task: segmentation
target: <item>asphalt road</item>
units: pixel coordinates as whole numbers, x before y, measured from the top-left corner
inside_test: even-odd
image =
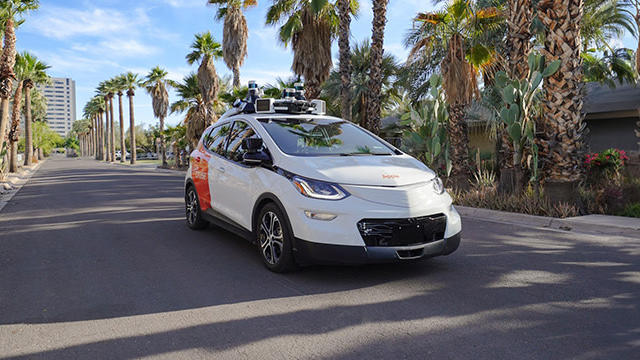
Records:
[[[48,161],[0,213],[0,358],[34,359],[225,358],[283,359],[306,358],[527,359],[639,359],[640,348],[640,240],[620,237],[598,237],[463,219],[465,237],[459,250],[452,255],[409,264],[354,267],[311,267],[290,275],[272,274],[263,267],[256,248],[242,240],[214,227],[198,233],[188,229],[183,221],[182,176],[178,174],[106,164],[95,161],[59,158]]]

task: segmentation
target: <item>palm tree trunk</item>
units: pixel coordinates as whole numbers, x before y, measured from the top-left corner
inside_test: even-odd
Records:
[[[233,86],[235,89],[239,89],[241,87],[240,78],[240,71],[238,67],[234,67],[232,70],[233,74]]]
[[[136,148],[135,129],[134,106],[133,98],[134,94],[130,89],[128,95],[129,100],[130,124],[130,138],[131,156],[130,163],[135,165],[136,161]]]
[[[119,107],[119,113],[120,135],[121,157],[120,163],[124,163],[126,160],[126,149],[125,140],[124,123],[123,106],[122,97],[122,93],[118,93]]]
[[[0,105],[2,109],[2,113],[0,116],[0,153],[1,155],[8,145],[8,140],[6,136],[9,117],[9,99],[3,98],[0,99],[1,103]],[[0,172],[4,171],[3,170],[2,165],[3,160],[0,154]]]
[[[560,186],[564,183],[575,183],[582,177],[582,138],[584,127],[582,119],[583,95],[583,77],[581,53],[582,48],[581,43],[580,27],[583,14],[583,0],[542,0],[538,6],[538,16],[548,30],[545,42],[545,47],[542,51],[548,61],[561,60],[560,69],[553,75],[544,79],[544,98],[542,104],[542,112],[544,116],[542,147],[541,151],[543,158],[543,172],[547,179],[547,183],[552,182]]]
[[[532,35],[530,30],[533,18],[533,8],[530,0],[509,0],[509,9],[507,22],[508,30],[506,42],[508,54],[509,75],[513,78],[522,80],[528,76],[529,69],[528,64],[528,57],[531,51],[532,47],[531,39]],[[497,153],[497,160],[500,169],[511,169],[515,168],[517,173],[520,163],[514,160],[514,151],[513,144],[503,125],[498,128],[498,135],[501,139],[500,143],[501,147]],[[500,189],[510,190],[512,182],[511,174],[514,170],[504,171],[504,176],[501,174],[500,180],[501,184]]]
[[[105,122],[103,121],[103,117],[104,113],[103,112],[99,112],[98,118],[100,131],[99,132],[99,160],[105,160]]]
[[[32,123],[31,100],[31,87],[27,87],[25,93],[25,154],[24,165],[28,166],[32,165],[33,151],[33,144]]]
[[[13,84],[15,77],[14,70],[16,53],[15,48],[16,40],[14,19],[10,15],[5,22],[2,54],[0,58],[0,98],[2,102],[2,113],[0,117],[0,154],[8,144],[4,141],[6,132],[9,125],[9,99],[11,95]]]
[[[468,129],[467,124],[464,118],[464,111],[467,104],[455,104],[449,106],[449,113],[448,132],[450,144],[450,154],[452,170],[451,176],[458,179],[455,181],[460,185],[467,185],[463,183],[468,177],[469,172]]]
[[[11,127],[9,133],[9,139],[11,148],[10,159],[10,163],[9,172],[17,172],[18,168],[17,155],[17,143],[19,140],[19,130],[20,120],[22,113],[21,111],[23,82],[19,81],[15,92],[12,109],[12,116]]]
[[[111,148],[110,126],[109,115],[108,100],[105,99],[105,112],[104,110],[105,118],[105,130],[104,134],[105,140],[105,155],[104,160],[108,162],[112,161],[111,160],[110,154],[111,154],[110,148]]]
[[[388,0],[373,0],[373,23],[372,40],[370,54],[370,60],[371,64],[368,94],[369,98],[367,112],[368,121],[366,127],[375,134],[379,133],[380,128],[381,112],[380,96],[382,84],[382,64],[384,51],[383,47],[385,26],[386,26],[386,11]]]
[[[350,25],[351,21],[350,4],[350,0],[338,0],[337,5],[340,19],[339,42],[339,58],[341,81],[341,117],[346,120],[351,121],[352,117],[351,90],[351,82],[352,70],[350,44]]]
[[[159,117],[160,135],[160,149],[162,162],[162,166],[164,167],[168,167],[167,159],[166,154],[166,144],[164,130],[164,120],[165,122],[164,116]]]
[[[114,162],[116,161],[115,156],[115,136],[114,121],[113,100],[111,96],[109,98],[108,104],[109,108],[108,110],[110,113],[110,127],[111,125],[110,131],[111,153],[111,161]]]

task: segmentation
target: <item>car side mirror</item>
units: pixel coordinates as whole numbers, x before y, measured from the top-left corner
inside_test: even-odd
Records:
[[[270,157],[266,152],[262,151],[259,151],[255,152],[246,152],[243,156],[243,163],[247,165],[254,166],[259,166],[263,164],[271,161]]]
[[[242,145],[243,149],[245,149],[247,153],[256,153],[263,149],[263,140],[260,138],[246,138],[242,140]]]

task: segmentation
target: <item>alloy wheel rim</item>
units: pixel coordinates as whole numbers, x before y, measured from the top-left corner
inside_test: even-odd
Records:
[[[260,234],[259,238],[262,254],[264,258],[269,264],[274,265],[279,262],[282,254],[283,246],[283,234],[281,222],[275,213],[269,211],[263,215],[260,225]]]
[[[194,224],[196,220],[197,214],[197,202],[196,195],[194,191],[189,191],[188,196],[188,198],[186,202],[186,210],[187,220],[190,224]]]

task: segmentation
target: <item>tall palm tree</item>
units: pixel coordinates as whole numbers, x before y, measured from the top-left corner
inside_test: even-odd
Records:
[[[172,103],[170,107],[171,113],[186,113],[183,123],[186,127],[186,136],[193,150],[196,147],[202,133],[208,125],[206,121],[206,105],[203,97],[200,91],[197,75],[192,73],[186,76],[183,81],[175,85],[178,100]]]
[[[209,4],[218,6],[218,11],[216,17],[218,21],[224,19],[223,34],[223,58],[228,68],[232,70],[233,74],[233,88],[240,88],[240,75],[239,68],[242,66],[247,55],[247,41],[249,32],[246,19],[242,11],[251,6],[257,6],[257,0],[208,0]]]
[[[373,0],[373,24],[371,50],[371,62],[369,86],[369,99],[367,109],[368,122],[365,126],[371,131],[375,133],[379,133],[381,112],[380,99],[380,95],[382,84],[382,65],[384,49],[383,50],[384,36],[384,32],[386,24],[386,11],[388,0]]]
[[[413,38],[413,46],[409,55],[408,64],[417,59],[422,51],[428,56],[434,53],[433,48],[444,47],[445,55],[440,64],[443,82],[443,88],[448,105],[449,120],[448,128],[451,150],[452,176],[457,178],[459,185],[467,183],[466,177],[469,173],[468,158],[468,131],[464,115],[465,109],[478,94],[477,76],[479,71],[490,66],[496,57],[494,49],[489,45],[482,42],[485,34],[499,26],[502,20],[501,11],[494,7],[478,8],[475,3],[467,0],[454,0],[439,11],[418,14],[414,20],[420,25],[418,32]]]
[[[35,86],[41,84],[47,83],[51,80],[46,71],[51,67],[40,61],[33,55],[27,52],[23,52],[22,54],[18,54],[16,61],[21,69],[21,73],[17,74],[17,80],[23,82],[23,88],[25,100],[25,154],[24,165],[28,166],[32,164],[33,156],[33,144],[31,98],[32,92]]]
[[[16,24],[15,20],[17,16],[23,15],[29,11],[37,9],[40,6],[38,0],[5,0],[0,3],[0,25],[2,25],[4,30],[4,41],[1,55],[0,56],[0,110],[1,114],[0,119],[0,153],[4,152],[5,144],[5,136],[6,130],[9,124],[9,103],[15,78],[14,70],[16,54],[16,39],[15,30]],[[0,172],[3,170],[0,165]]]
[[[96,90],[97,95],[101,96],[103,98],[105,106],[104,110],[105,118],[105,134],[106,138],[105,143],[106,151],[104,160],[108,162],[114,161],[111,156],[112,136],[111,138],[113,120],[110,121],[109,102],[108,84],[104,81],[100,82]]]
[[[199,61],[200,63],[197,74],[199,88],[205,105],[205,121],[209,124],[213,123],[216,119],[215,118],[214,102],[217,97],[219,89],[219,81],[213,60],[223,56],[220,43],[217,43],[209,31],[195,35],[195,39],[191,46],[192,52],[186,56],[187,62],[191,65]]]
[[[111,161],[115,162],[116,161],[115,157],[116,139],[115,140],[114,111],[113,100],[115,93],[117,93],[120,87],[117,78],[113,78],[106,81],[106,87],[108,99],[108,108],[110,123],[110,139],[111,149],[110,147],[111,155]]]
[[[130,163],[135,165],[136,161],[136,148],[135,127],[134,104],[133,99],[135,95],[135,89],[140,86],[141,86],[141,82],[137,74],[132,72],[128,72],[123,74],[121,79],[123,88],[127,89],[127,95],[129,100],[129,104],[130,132],[130,138],[131,156]]]
[[[95,154],[96,160],[103,160],[105,157],[105,137],[104,124],[102,120],[102,117],[105,111],[105,107],[104,96],[96,95],[85,105],[84,110],[84,116],[93,119],[95,125],[96,133],[96,149]]]
[[[553,184],[563,187],[574,183],[581,178],[581,160],[582,138],[585,125],[582,120],[583,92],[583,72],[581,52],[581,25],[583,10],[583,0],[542,0],[538,5],[538,17],[547,29],[543,52],[548,61],[561,60],[559,71],[544,80],[543,86],[545,90],[542,105],[542,111],[544,115],[544,125],[542,130],[544,134],[542,153],[544,157],[543,162],[543,169],[547,179],[547,184]],[[565,196],[572,196],[565,187]],[[549,194],[554,198],[562,194]]]
[[[635,22],[636,36],[638,43],[635,54],[635,69],[638,74],[640,74],[640,0],[620,0],[625,5],[629,15],[633,18]]]
[[[304,78],[306,89],[306,97],[311,99],[319,96],[322,84],[329,76],[332,66],[331,46],[333,39],[338,33],[340,23],[335,3],[325,0],[273,0],[266,17],[266,24],[273,25],[282,24],[279,29],[279,39],[286,46],[291,42],[294,55],[292,69],[295,74]],[[351,13],[355,15],[360,7],[358,1],[352,0],[350,4]]]
[[[350,5],[350,0],[337,0],[336,4],[339,16],[339,28],[338,39],[339,47],[339,64],[341,84],[340,99],[341,97],[341,117],[346,120],[352,121],[351,77],[352,67],[351,60],[350,31],[351,16]]]
[[[123,163],[126,161],[126,152],[125,135],[124,124],[123,103],[122,99],[123,91],[127,90],[126,86],[123,79],[122,75],[116,76],[113,80],[114,89],[118,97],[119,122],[120,130],[119,137],[121,152],[121,157],[120,162]]]
[[[363,126],[368,123],[367,103],[369,100],[369,76],[371,65],[371,47],[369,41],[367,40],[360,43],[355,43],[350,54],[350,60],[352,71],[350,75],[352,80],[349,90],[349,97],[353,100],[351,117],[353,121]],[[381,110],[386,111],[391,110],[395,98],[399,96],[397,93],[397,88],[393,86],[398,67],[396,59],[393,55],[385,53],[383,59],[381,66],[382,84],[380,92],[380,96]],[[322,97],[327,100],[328,109],[337,109],[341,107],[342,103],[342,70],[339,66],[337,70],[333,70],[330,75],[329,79],[323,84]],[[341,108],[340,113],[345,112]]]
[[[169,94],[166,88],[175,84],[171,80],[167,79],[168,73],[163,69],[157,66],[150,71],[145,80],[144,85],[152,100],[152,104],[154,116],[159,119],[160,147],[162,166],[167,168],[166,148],[164,130],[165,125],[164,122],[167,115],[169,104]]]
[[[24,83],[22,81],[18,81],[16,89],[15,89],[11,112],[11,124],[8,136],[10,152],[9,170],[10,173],[16,172],[18,168],[17,157],[17,144],[19,140],[19,127],[21,115],[21,111],[23,90]],[[21,62],[17,56],[15,70],[17,76],[22,75],[22,60]]]

